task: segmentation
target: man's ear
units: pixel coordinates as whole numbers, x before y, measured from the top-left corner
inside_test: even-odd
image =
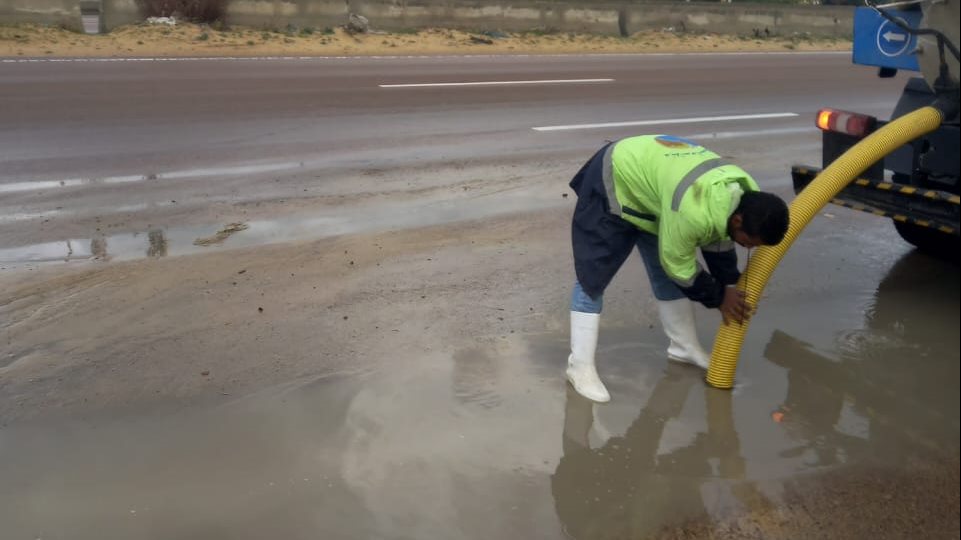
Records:
[[[738,230],[742,227],[743,223],[743,218],[741,214],[733,214],[729,221],[729,227],[732,232]]]

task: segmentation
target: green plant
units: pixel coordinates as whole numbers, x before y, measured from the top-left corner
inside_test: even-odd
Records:
[[[559,33],[559,30],[556,28],[551,26],[547,26],[542,28],[537,28],[530,30],[525,34],[536,36],[543,36],[555,34]]]
[[[72,25],[65,22],[61,22],[55,26],[58,29],[76,34],[83,34],[83,30],[75,25]]]

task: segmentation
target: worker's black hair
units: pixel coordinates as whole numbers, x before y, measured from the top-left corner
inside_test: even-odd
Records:
[[[749,191],[742,195],[739,204],[734,213],[742,216],[742,230],[752,237],[760,238],[764,245],[775,245],[781,242],[788,228],[789,220],[789,214],[787,206],[781,198],[771,193]]]

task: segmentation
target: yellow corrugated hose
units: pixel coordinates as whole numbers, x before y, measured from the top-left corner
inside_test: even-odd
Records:
[[[942,121],[942,112],[931,106],[920,109],[890,122],[852,147],[820,173],[789,205],[790,223],[784,239],[777,246],[762,246],[756,250],[737,284],[737,288],[746,292],[747,301],[756,307],[765,285],[782,257],[818,211],[835,197],[847,185],[874,163],[903,145],[938,128]],[[749,323],[721,325],[716,337],[706,378],[711,386],[724,389],[732,388],[743,339]]]

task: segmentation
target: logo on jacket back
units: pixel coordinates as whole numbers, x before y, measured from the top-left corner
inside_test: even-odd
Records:
[[[700,145],[692,141],[679,137],[667,135],[663,135],[655,137],[656,141],[663,146],[674,149],[681,149],[698,148]]]

